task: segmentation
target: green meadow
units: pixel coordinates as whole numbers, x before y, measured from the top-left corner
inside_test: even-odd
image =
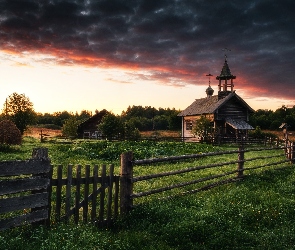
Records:
[[[52,222],[51,228],[26,226],[0,232],[0,249],[130,249],[259,249],[295,249],[295,174],[294,165],[287,163],[275,167],[273,166],[245,172],[245,177],[242,181],[231,183],[208,190],[188,195],[175,195],[169,199],[164,199],[165,194],[153,195],[135,201],[136,207],[127,215],[118,219],[112,228],[104,229],[95,227],[90,223],[81,222],[77,225],[71,222],[68,224]],[[49,156],[53,166],[71,164],[75,165],[114,164],[116,173],[119,174],[120,154],[127,151],[133,151],[135,159],[140,159],[231,150],[237,150],[237,145],[213,146],[205,144],[172,142],[154,142],[150,141],[134,142],[86,141],[61,141],[55,140],[42,143],[33,138],[25,137],[22,146],[0,146],[0,160],[27,159],[31,157],[32,149],[40,146],[49,148]],[[237,154],[214,157],[208,157],[171,164],[163,163],[153,166],[139,166],[134,168],[135,175],[145,175],[152,173],[181,169],[194,165],[205,165],[228,161],[237,160]],[[150,188],[157,188],[170,181],[174,184],[180,177],[182,182],[191,179],[193,174],[184,174],[169,179],[161,178],[136,184],[134,188],[136,193]],[[224,169],[218,168],[205,170],[212,174],[232,170],[234,166],[228,166]],[[253,166],[266,163],[253,160]],[[251,152],[251,157],[255,157],[256,152]],[[275,153],[265,152],[270,155]]]

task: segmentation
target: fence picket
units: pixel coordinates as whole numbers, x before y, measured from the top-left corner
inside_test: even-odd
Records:
[[[110,220],[111,222],[112,210],[112,201],[113,185],[113,179],[114,169],[114,165],[112,164],[110,165],[109,180],[108,194],[107,207],[107,223],[109,224]]]
[[[101,176],[101,187],[100,198],[100,202],[99,219],[99,224],[102,225],[103,225],[104,208],[105,202],[105,187],[106,171],[106,165],[104,164],[102,165]]]
[[[76,169],[76,188],[75,203],[74,220],[77,225],[79,221],[79,206],[80,200],[81,194],[80,196],[81,188],[81,165],[78,165]]]
[[[115,186],[114,201],[114,218],[115,220],[118,216],[119,212],[119,201],[118,203],[119,199],[119,179],[120,181],[119,177],[116,177],[115,180]]]
[[[97,198],[97,193],[98,177],[98,167],[99,166],[95,165],[93,171],[93,186],[92,193],[93,191],[92,204],[91,217],[91,221],[94,222],[96,221],[96,212],[97,204],[96,206]]]
[[[67,177],[66,192],[66,201],[65,208],[66,212],[65,217],[66,222],[68,222],[70,218],[71,199],[71,194],[72,178],[72,165],[68,165],[67,173]]]
[[[63,168],[60,164],[57,168],[57,176],[56,193],[56,200],[55,215],[56,221],[60,221],[61,215],[61,200],[62,182],[62,168]]]
[[[88,204],[89,188],[89,184],[90,170],[90,166],[88,165],[86,165],[85,173],[85,177],[84,194],[84,198],[83,215],[83,222],[87,222],[88,210]]]

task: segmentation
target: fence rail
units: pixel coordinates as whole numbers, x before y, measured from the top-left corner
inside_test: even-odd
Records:
[[[284,164],[289,162],[294,163],[294,147],[292,142],[286,141],[282,146],[277,142],[269,148],[251,148],[245,149],[244,145],[240,145],[239,150],[234,150],[219,152],[215,152],[187,155],[148,159],[134,160],[132,152],[127,152],[121,155],[121,177],[125,179],[121,182],[121,213],[128,213],[134,206],[134,200],[143,197],[175,189],[192,186],[190,190],[183,191],[181,194],[193,193],[208,189],[219,185],[239,180],[245,177],[244,172],[260,168]],[[237,160],[222,162],[216,158],[217,163],[192,166],[185,168],[165,172],[165,171],[154,173],[148,175],[134,176],[134,167],[141,167],[145,165],[154,166],[160,166],[156,164],[171,162],[176,162],[176,165],[188,160],[198,160],[207,157],[217,157],[224,155],[233,155]],[[138,183],[154,179],[156,180],[165,177],[169,177],[179,176],[186,173],[193,173],[196,172],[201,173],[191,177],[191,180],[173,182],[172,184],[158,187],[154,187],[151,189],[138,192],[135,192]],[[224,168],[221,173],[210,174],[206,176],[201,172],[211,168]],[[250,154],[254,152],[261,152],[263,155],[252,157]],[[203,186],[193,187],[196,184],[203,184]],[[199,161],[193,161],[192,164],[197,164]],[[269,151],[270,155],[264,155]],[[258,161],[264,161],[261,165]],[[252,166],[249,163],[254,162]],[[215,182],[208,183],[213,180]]]
[[[26,161],[6,161],[0,162],[0,230],[4,230],[10,228],[26,224],[37,223],[49,224],[49,217],[51,210],[51,190],[50,181],[52,173],[52,169],[50,163],[47,159],[38,159],[36,152],[32,152],[34,158]]]

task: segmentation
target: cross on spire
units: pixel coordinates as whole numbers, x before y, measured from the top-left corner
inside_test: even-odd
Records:
[[[225,56],[225,60],[227,60],[227,57],[226,53],[227,51],[231,51],[231,50],[227,48],[223,48],[225,49],[222,49],[222,51],[225,51],[224,56]]]
[[[210,77],[213,76],[210,72],[209,74],[205,75],[209,77],[209,88],[211,84]]]

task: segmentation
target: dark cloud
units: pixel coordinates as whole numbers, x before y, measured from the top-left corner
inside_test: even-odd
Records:
[[[293,72],[295,64],[294,49],[295,31],[294,27],[295,17],[293,13],[295,4],[293,0],[278,1],[274,0],[225,1],[185,0],[111,0],[86,0],[82,1],[64,0],[39,1],[35,0],[0,0],[0,49],[11,50],[16,52],[33,51],[58,55],[60,64],[74,64],[78,63],[99,66],[122,66],[137,67],[150,70],[150,76],[137,75],[139,79],[161,80],[164,84],[180,86],[186,83],[191,84],[203,84],[208,80],[203,77],[209,71],[215,75],[219,74],[223,64],[223,48],[227,47],[232,50],[228,54],[228,62],[233,74],[237,75],[236,87],[247,89],[259,89],[268,91],[268,97],[282,97],[294,99],[295,93]],[[253,96],[260,95],[257,91]]]

